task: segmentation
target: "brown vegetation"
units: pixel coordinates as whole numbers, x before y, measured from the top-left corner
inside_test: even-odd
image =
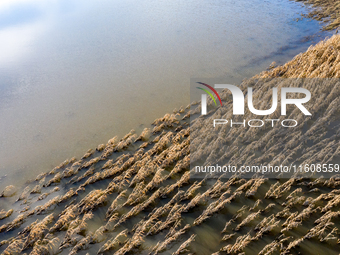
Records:
[[[333,0],[297,0],[295,1],[299,1],[312,5],[311,11],[306,16],[314,19],[325,22],[326,24],[324,29],[329,30],[335,29],[339,27],[340,23],[340,8],[339,1]]]

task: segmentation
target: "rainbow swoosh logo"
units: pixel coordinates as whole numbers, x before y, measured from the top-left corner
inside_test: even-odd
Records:
[[[197,83],[207,87],[208,88],[216,95],[222,107],[222,102],[220,97],[215,89],[209,85],[201,82],[197,82]],[[215,104],[216,107],[217,105],[217,103],[213,95],[209,90],[199,87],[196,88],[203,90],[204,91],[211,97]]]

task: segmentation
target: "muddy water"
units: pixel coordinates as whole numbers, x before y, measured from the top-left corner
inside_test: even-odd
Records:
[[[318,32],[321,26],[316,22],[305,19],[296,21],[304,10],[303,6],[286,0],[274,1],[248,0],[158,1],[154,0],[138,1],[126,0],[104,1],[55,1],[51,4],[41,0],[13,0],[0,2],[0,187],[22,182],[50,169],[67,158],[82,156],[86,151],[116,135],[121,136],[133,128],[138,131],[157,117],[189,103],[189,85],[191,77],[226,77],[237,81],[250,76],[268,67],[271,62],[283,63],[298,53],[307,49],[312,42],[320,40]]]

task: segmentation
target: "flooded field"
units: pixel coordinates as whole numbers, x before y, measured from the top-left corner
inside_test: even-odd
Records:
[[[42,172],[48,171],[64,160],[73,156],[80,157],[88,150],[116,135],[121,138],[132,128],[140,132],[155,119],[181,106],[186,107],[189,103],[189,85],[191,77],[227,77],[228,81],[239,81],[266,69],[272,62],[283,63],[308,48],[311,43],[326,35],[318,32],[321,27],[317,21],[300,18],[305,9],[300,3],[285,0],[275,1],[231,1],[135,1],[127,0],[104,1],[99,4],[95,1],[56,1],[52,4],[37,0],[0,2],[0,142],[0,187],[15,183],[20,184]]]
[[[305,9],[298,3],[286,1],[139,1],[75,2],[55,1],[51,6],[40,0],[0,2],[0,39],[1,43],[0,84],[0,255],[105,254],[222,254],[339,254],[340,244],[340,174],[314,177],[296,174],[289,178],[246,177],[240,174],[226,178],[222,175],[196,178],[190,161],[216,160],[227,163],[282,164],[288,161],[340,164],[340,52],[340,36],[336,35],[312,47],[308,46],[326,35],[316,21],[300,18]],[[210,99],[207,116],[200,116],[200,103],[189,103],[189,84],[192,77],[224,79],[237,84],[244,91],[247,86],[254,86],[254,98],[269,98],[273,77],[282,79],[278,86],[300,86],[295,82],[285,83],[288,77],[313,79],[306,86],[314,97],[306,105],[313,115],[305,117],[298,111],[288,110],[288,118],[296,118],[302,124],[288,131],[278,127],[262,130],[217,128],[213,134],[207,128],[212,118],[225,118],[232,115],[231,101],[214,109]],[[256,100],[255,107],[270,108],[262,101]],[[274,61],[282,65],[263,72]],[[323,78],[322,83],[312,82],[316,78]],[[221,91],[222,100],[229,95]]]
[[[190,167],[190,157],[200,156],[202,152],[190,153],[190,142],[204,141],[208,133],[193,134],[189,122],[189,117],[200,112],[199,106],[193,104],[190,108],[181,108],[154,121],[151,126],[138,133],[133,130],[120,139],[115,137],[84,154],[80,159],[70,158],[48,172],[41,173],[21,187],[8,186],[0,193],[0,253],[5,254],[198,254],[338,254],[340,239],[339,227],[340,179],[338,173],[329,178],[303,178],[297,175],[290,179],[243,178],[241,174],[227,179],[222,177],[197,179],[191,178],[193,171]],[[290,62],[242,83],[240,87],[258,78],[282,77],[286,78],[339,77],[330,79],[321,86],[310,85],[309,90],[320,97],[308,105],[315,117],[305,118],[303,123],[289,134],[299,139],[288,144],[281,136],[285,132],[279,128],[274,130],[276,139],[266,140],[268,136],[259,134],[249,129],[237,129],[233,134],[233,143],[242,153],[242,157],[231,156],[229,160],[249,161],[281,164],[287,158],[302,151],[301,160],[318,160],[322,163],[340,162],[339,104],[340,84],[337,80],[340,76],[339,60],[340,36],[336,35],[297,56]],[[210,112],[210,117],[216,114],[230,115],[231,108],[226,105]],[[200,127],[208,123],[209,118],[197,118],[193,126]],[[252,150],[261,149],[264,158],[253,159]],[[290,117],[301,118],[299,111],[290,111]],[[261,88],[268,94],[267,83],[263,83]],[[305,128],[304,135],[295,136]],[[214,147],[215,138],[210,145]]]

